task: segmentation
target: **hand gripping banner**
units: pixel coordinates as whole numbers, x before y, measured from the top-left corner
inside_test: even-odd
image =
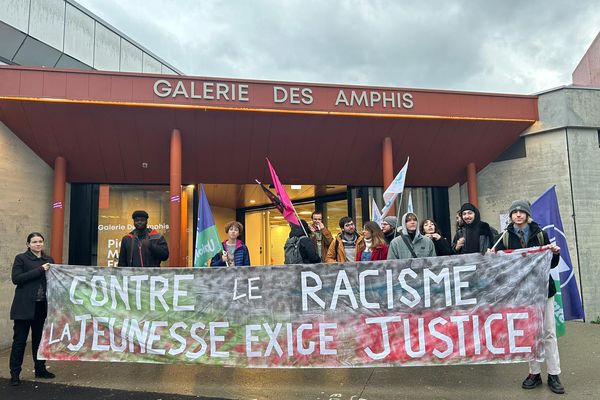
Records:
[[[548,250],[510,254],[470,255],[376,262],[302,265],[271,267],[185,269],[155,268],[106,268],[71,266],[52,266],[47,275],[49,309],[39,353],[40,359],[164,363],[194,363],[241,367],[364,367],[502,363],[527,361],[542,356],[542,331],[551,254]]]

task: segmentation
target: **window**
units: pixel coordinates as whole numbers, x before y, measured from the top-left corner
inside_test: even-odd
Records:
[[[131,217],[133,210],[145,210],[149,213],[148,227],[155,229],[169,241],[169,186],[141,186],[119,185],[109,185],[101,190],[104,194],[99,201],[98,228],[98,251],[97,266],[117,266],[121,238],[134,229]],[[168,265],[168,260],[160,265],[164,266]]]

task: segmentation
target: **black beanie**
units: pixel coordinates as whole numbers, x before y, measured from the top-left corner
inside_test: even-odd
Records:
[[[135,210],[132,215],[132,219],[141,218],[139,217],[147,219],[150,217],[146,211],[142,210]]]
[[[464,203],[459,211],[460,214],[462,215],[463,212],[469,210],[475,212],[473,213],[478,213],[479,211],[473,204],[469,203]]]

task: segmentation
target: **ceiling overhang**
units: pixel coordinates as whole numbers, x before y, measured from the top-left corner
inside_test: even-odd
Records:
[[[450,186],[465,179],[465,166],[473,161],[479,170],[492,162],[519,137],[522,132],[538,119],[536,96],[529,96],[392,88],[170,76],[0,66],[0,120],[50,166],[59,155],[67,160],[67,177],[70,182],[165,184],[169,181],[170,136],[173,129],[179,129],[182,139],[182,179],[184,183],[253,183],[255,178],[269,181],[265,158],[269,158],[285,183],[322,185],[335,184],[382,186],[382,144],[385,137],[392,138],[395,172],[409,155],[411,160],[407,181],[408,186]]]

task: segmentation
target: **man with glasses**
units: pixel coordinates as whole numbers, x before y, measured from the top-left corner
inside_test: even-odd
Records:
[[[311,234],[310,237],[315,245],[317,252],[321,258],[321,260],[325,260],[330,245],[333,240],[332,234],[323,223],[323,217],[321,212],[315,210],[311,216],[312,223],[310,225]]]
[[[393,216],[386,216],[381,223],[381,228],[384,234],[384,238],[387,244],[390,245],[391,241],[396,237],[397,217]]]
[[[343,262],[354,262],[356,259],[356,247],[363,241],[363,237],[357,233],[354,221],[349,217],[347,216],[340,219],[339,225],[342,230],[336,237],[334,241],[330,245],[327,253],[326,260],[327,263]]]

